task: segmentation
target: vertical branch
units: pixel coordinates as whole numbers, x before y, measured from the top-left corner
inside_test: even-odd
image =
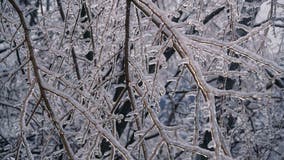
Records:
[[[20,67],[22,65],[21,58],[20,57],[18,48],[16,48],[16,52],[17,60],[19,64]],[[23,76],[25,73],[25,72],[23,68],[21,69]],[[15,41],[13,42],[16,47],[16,42]]]
[[[195,111],[194,122],[194,135],[193,144],[195,147],[198,143],[196,142],[198,142],[199,134],[199,115],[200,109],[199,102],[200,90],[198,89],[196,97]],[[190,158],[194,159],[196,154],[194,151],[192,154],[192,157]]]
[[[23,143],[26,149],[27,154],[29,158],[29,159],[33,160],[35,158],[32,155],[31,150],[25,136],[26,127],[25,124],[25,117],[27,110],[28,103],[29,99],[32,95],[33,90],[35,85],[34,81],[31,85],[30,89],[29,89],[28,93],[23,102],[23,105],[21,110],[20,121],[21,138],[21,140]]]
[[[58,7],[62,20],[63,21],[65,21],[65,15],[62,7],[62,3],[61,0],[56,0]]]
[[[134,110],[136,109],[135,100],[130,84],[131,83],[129,69],[129,36],[130,28],[129,30],[130,24],[130,8],[131,2],[130,0],[126,0],[126,10],[125,27],[125,33],[124,50],[125,53],[124,58],[124,64],[126,83],[126,88],[128,92],[129,97],[131,102],[132,110]],[[144,157],[144,159],[147,159],[147,154],[146,147],[143,140],[142,146]],[[137,126],[138,129],[141,130],[141,126],[140,122],[139,117],[135,117],[135,119]],[[142,137],[140,136],[139,136],[140,138]]]
[[[129,58],[129,31],[130,15],[130,3],[132,3],[128,0],[126,0],[126,10],[125,27],[125,33],[124,50],[125,53],[124,57],[124,61],[126,81],[126,86],[128,90],[129,93],[129,85],[130,81],[129,70],[129,62],[128,64]]]
[[[95,51],[95,43],[93,33],[93,28],[91,24],[92,14],[91,14],[88,6],[85,0],[83,0],[82,8],[81,12],[82,12],[84,8],[83,6],[85,6],[86,13],[88,18],[87,17],[89,24],[90,31],[91,35],[90,36],[91,40],[92,50]]]
[[[76,56],[74,48],[74,45],[71,50],[72,57],[75,68],[76,74],[79,81],[81,78],[79,70],[79,68]]]
[[[81,78],[79,69],[77,61],[77,59],[75,51],[73,44],[73,37],[75,33],[76,27],[78,23],[80,12],[80,10],[79,10],[77,15],[75,24],[72,32],[71,39],[71,46],[72,44],[71,48],[72,46],[71,51],[72,59],[74,64],[75,70],[77,77],[78,80],[82,79]]]
[[[24,35],[27,47],[30,57],[31,63],[32,61],[32,66],[34,71],[35,79],[38,84],[40,91],[40,93],[47,109],[49,115],[53,124],[57,130],[58,133],[62,141],[64,147],[66,151],[69,158],[69,159],[73,160],[74,159],[73,152],[69,144],[61,126],[57,120],[55,116],[54,112],[50,104],[48,99],[44,88],[43,87],[43,82],[41,81],[41,77],[40,75],[38,66],[34,52],[31,40],[29,34],[29,30],[24,17],[23,13],[20,9],[19,7],[14,0],[9,0],[10,3],[16,11],[20,19],[20,24],[21,22],[24,31]]]

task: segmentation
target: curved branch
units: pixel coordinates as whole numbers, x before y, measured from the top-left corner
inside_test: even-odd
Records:
[[[148,16],[151,16],[153,22],[159,27],[164,24],[163,33],[168,37],[173,37],[173,46],[177,51],[180,57],[184,59],[188,59],[188,63],[185,64],[187,68],[191,73],[202,93],[206,102],[207,102],[210,109],[210,120],[212,136],[214,140],[216,145],[215,150],[216,158],[219,159],[220,157],[220,149],[222,148],[227,156],[231,156],[230,152],[226,144],[221,141],[219,134],[219,127],[217,122],[217,118],[216,114],[215,107],[212,103],[215,102],[214,97],[209,85],[208,85],[203,76],[199,66],[195,61],[192,54],[187,46],[186,41],[187,39],[175,28],[173,23],[165,16],[168,14],[163,13],[163,11],[156,7],[152,2],[145,0],[132,0],[133,3]]]

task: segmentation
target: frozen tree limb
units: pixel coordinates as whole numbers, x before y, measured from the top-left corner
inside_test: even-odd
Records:
[[[210,47],[212,46],[217,47],[221,49],[229,49],[235,52],[236,53],[248,58],[256,62],[257,63],[262,64],[271,68],[278,72],[279,74],[284,72],[284,68],[275,63],[275,62],[268,59],[266,59],[255,53],[237,45],[239,43],[243,40],[244,39],[242,39],[228,43],[229,42],[221,42],[216,40],[194,36],[188,36],[187,43],[192,45],[195,46],[201,46],[198,48]],[[256,28],[256,29],[251,32],[254,32],[259,31],[259,28]],[[245,39],[252,35],[248,35],[249,36],[245,37],[243,38]],[[263,28],[267,27],[268,26],[264,26]]]
[[[125,28],[125,32],[124,51],[124,66],[126,82],[126,87],[131,103],[132,110],[136,111],[135,110],[137,109],[135,100],[132,89],[131,84],[130,86],[131,81],[130,77],[129,60],[129,43],[130,21],[130,16],[131,0],[126,0],[126,9]],[[142,129],[141,125],[141,121],[139,116],[135,117],[135,121],[138,128],[140,130]],[[142,142],[142,147],[144,158],[145,159],[147,159],[147,150],[144,142]]]
[[[51,118],[51,120],[57,130],[60,137],[65,148],[69,158],[73,160],[74,158],[74,154],[65,136],[62,128],[61,127],[61,126],[55,117],[54,111],[53,110],[50,104],[45,91],[43,87],[42,86],[42,82],[38,67],[36,59],[30,38],[29,34],[29,30],[24,17],[23,13],[18,6],[14,0],[9,0],[9,1],[16,11],[20,19],[24,32],[26,44],[29,52],[30,58],[31,61],[33,66],[36,82],[38,83],[40,91],[42,97],[48,112]]]
[[[230,156],[230,152],[226,144],[221,144],[220,138],[219,135],[217,120],[215,110],[215,105],[211,105],[214,101],[214,97],[211,95],[210,90],[207,84],[202,75],[201,71],[198,66],[194,61],[193,57],[187,47],[184,43],[184,39],[182,35],[174,28],[172,22],[171,22],[165,17],[165,13],[164,13],[154,5],[153,4],[152,2],[144,0],[138,1],[140,0],[132,0],[135,5],[140,9],[147,15],[152,17],[152,21],[158,26],[162,25],[166,25],[165,26],[163,31],[168,37],[173,36],[174,39],[173,42],[174,47],[178,52],[182,59],[183,58],[188,58],[189,62],[186,65],[189,71],[190,71],[194,78],[204,97],[207,102],[212,103],[208,104],[211,112],[210,116],[211,126],[212,137],[213,137],[216,144],[215,152],[217,160],[218,158],[219,160],[220,156],[219,149],[223,148],[223,149],[225,153],[226,154]]]

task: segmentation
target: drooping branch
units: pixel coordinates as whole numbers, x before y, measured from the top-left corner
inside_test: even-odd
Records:
[[[201,71],[197,69],[196,65],[197,65],[194,61],[192,56],[188,55],[189,51],[184,42],[181,42],[183,39],[179,32],[174,28],[174,24],[167,18],[166,17],[166,13],[165,13],[159,9],[149,1],[144,0],[142,1],[136,0],[132,0],[133,3],[148,16],[152,16],[152,20],[159,28],[162,24],[166,27],[163,27],[163,32],[166,36],[170,37],[172,36],[173,37],[173,41],[174,47],[178,52],[181,58],[189,58],[189,62],[186,66],[189,70],[193,76],[199,87],[206,101],[208,100],[209,96],[209,91],[206,87],[206,83],[202,76]]]
[[[264,58],[257,54],[256,54],[249,50],[239,46],[237,44],[242,42],[243,39],[247,39],[253,35],[250,34],[255,34],[259,32],[259,31],[268,27],[271,25],[269,21],[268,23],[264,24],[261,27],[253,29],[248,35],[244,37],[239,40],[233,41],[229,43],[223,42],[218,41],[216,40],[194,36],[187,36],[187,38],[185,38],[187,41],[187,43],[192,43],[192,45],[194,45],[198,44],[202,46],[202,48],[209,48],[213,46],[215,47],[213,48],[229,49],[233,51],[237,54],[242,55],[240,56],[246,57],[251,60],[258,64],[260,64],[271,68],[275,71],[279,73],[279,74],[284,72],[284,68],[276,64],[275,62],[268,59]]]
[[[221,141],[219,136],[219,132],[216,113],[214,105],[212,104],[214,101],[214,97],[210,88],[210,87],[205,80],[201,72],[199,65],[195,61],[192,54],[187,46],[184,41],[185,39],[177,29],[175,28],[173,23],[167,18],[165,13],[154,5],[152,2],[145,0],[132,0],[133,3],[148,16],[151,16],[153,22],[159,27],[164,24],[163,33],[168,37],[173,37],[173,45],[176,50],[181,58],[189,60],[187,61],[189,62],[185,64],[187,68],[191,73],[202,93],[206,102],[207,102],[210,109],[210,120],[212,136],[214,140],[216,145],[215,149],[216,159],[220,158],[220,149],[222,148],[226,155],[230,156],[230,152],[226,144]]]

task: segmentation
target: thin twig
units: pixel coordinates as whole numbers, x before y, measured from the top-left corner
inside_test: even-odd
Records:
[[[129,30],[130,24],[130,8],[131,2],[130,0],[126,0],[126,10],[125,27],[125,33],[124,50],[124,67],[126,82],[126,88],[128,92],[128,94],[130,98],[132,109],[133,111],[137,109],[135,99],[133,95],[132,87],[130,85],[131,81],[130,77],[129,64],[129,36],[130,28]],[[135,120],[138,130],[142,130],[140,118],[139,116],[135,116]],[[144,142],[142,142],[142,148],[144,156],[144,159],[147,159],[147,152],[146,147]],[[140,135],[139,137],[141,137]]]

